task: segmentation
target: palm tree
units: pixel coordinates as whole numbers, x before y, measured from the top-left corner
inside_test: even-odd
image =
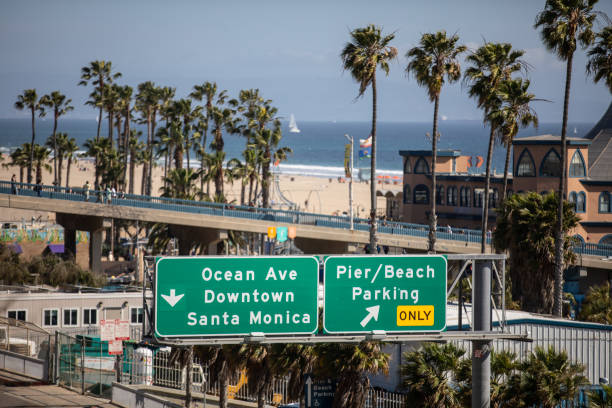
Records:
[[[34,159],[33,164],[36,170],[36,184],[42,184],[43,170],[47,170],[48,172],[52,172],[52,168],[47,162],[49,158],[50,152],[46,147],[36,144],[35,143],[32,156],[33,155]]]
[[[58,152],[56,138],[57,126],[59,117],[64,115],[75,108],[69,104],[73,101],[58,91],[53,91],[51,94],[45,95],[41,98],[41,104],[53,110],[54,123],[52,137],[52,145],[54,156],[54,183],[57,187],[61,185],[60,176],[57,165],[57,160]]]
[[[67,161],[66,180],[66,188],[70,187],[69,181],[71,166],[74,161],[76,161],[76,157],[75,153],[77,152],[79,147],[76,142],[75,138],[69,138],[66,142],[62,147],[63,153]],[[61,182],[61,174],[59,179]]]
[[[588,384],[588,380],[584,375],[584,366],[572,363],[568,358],[566,351],[557,353],[552,346],[545,349],[538,346],[523,362],[518,364],[518,370],[508,378],[508,386],[506,392],[506,406],[523,406],[527,407],[536,406],[544,408],[552,408],[558,406],[565,400],[570,400],[574,398],[580,387]]]
[[[531,192],[527,194],[516,194],[509,197],[498,207],[498,217],[496,229],[493,235],[493,243],[496,250],[509,251],[510,273],[513,300],[521,302],[522,310],[538,313],[551,313],[553,305],[554,267],[554,237],[556,226],[556,208],[558,199],[556,194],[550,194],[542,195],[535,192]],[[579,220],[575,214],[570,203],[564,202],[564,235],[576,226]],[[564,244],[564,261],[571,262],[576,258],[572,250],[571,240],[567,240]]]
[[[134,187],[135,167],[137,163],[144,162],[142,159],[142,153],[145,147],[144,143],[140,141],[140,137],[142,132],[134,129],[130,129],[130,135],[128,141],[128,145],[127,149],[129,153],[130,162],[129,163],[129,175],[128,194],[134,194]]]
[[[195,184],[199,176],[199,172],[188,168],[186,169],[180,168],[169,170],[166,182],[162,188],[162,197],[168,197],[189,200],[195,200],[198,196],[200,192]]]
[[[47,140],[46,146],[50,148],[55,150],[54,164],[55,166],[54,170],[59,171],[54,180],[57,186],[61,186],[62,179],[61,175],[63,168],[63,161],[65,157],[65,153],[64,148],[68,141],[68,137],[67,133],[60,132],[55,135],[55,138],[52,134]]]
[[[99,108],[99,114],[98,118],[96,140],[99,139],[100,133],[100,128],[102,121],[103,108],[102,103],[104,102],[105,92],[105,85],[113,82],[113,80],[119,78],[122,74],[118,72],[116,73],[112,73],[112,61],[97,60],[90,62],[89,65],[81,68],[81,80],[78,85],[87,85],[90,81],[94,87],[94,91],[90,96],[94,97],[94,94],[97,94],[98,103],[94,105]]]
[[[154,113],[156,112],[158,100],[155,84],[151,81],[147,81],[138,85],[138,92],[136,96],[136,109],[142,113],[142,121],[146,122],[147,126],[146,157],[149,159],[143,163],[142,176],[142,189],[141,194],[146,195],[150,195],[150,192],[148,180],[152,173],[152,164],[153,157],[152,153],[153,137],[153,129]]]
[[[6,167],[11,166],[18,166],[20,175],[20,183],[23,183],[24,170],[29,164],[29,153],[25,151],[24,146],[16,148],[13,152],[10,153],[11,162],[2,165]]]
[[[32,136],[30,145],[34,145],[35,141],[35,116],[37,111],[39,113],[39,117],[43,117],[45,114],[44,105],[41,104],[41,100],[39,99],[35,89],[27,89],[21,94],[17,96],[17,101],[15,102],[14,107],[19,110],[29,109],[31,113],[31,120]],[[34,150],[30,149],[29,162],[27,172],[27,183],[32,183],[32,170],[34,159]]]
[[[322,378],[328,378],[335,377],[339,379],[332,407],[337,408],[359,408],[364,406],[370,382],[367,374],[388,373],[389,363],[389,355],[382,351],[382,342],[364,341],[358,344],[324,343],[316,346],[317,359],[315,373]]]
[[[340,55],[343,63],[343,69],[349,71],[354,79],[359,83],[359,92],[357,97],[363,96],[369,85],[372,89],[372,126],[371,130],[372,144],[370,184],[371,190],[370,233],[370,249],[373,253],[377,249],[376,206],[376,135],[377,101],[376,70],[380,67],[388,76],[389,68],[389,61],[394,59],[397,55],[397,49],[389,45],[394,38],[394,33],[383,37],[381,28],[374,25],[369,25],[365,28],[359,28],[350,32],[351,40],[344,47]]]
[[[498,109],[501,103],[497,95],[498,87],[503,80],[509,80],[514,72],[525,68],[526,64],[520,59],[525,52],[521,50],[512,50],[512,45],[508,43],[486,43],[467,58],[468,63],[473,64],[465,71],[465,81],[470,84],[469,95],[476,98],[478,107],[484,110],[484,121],[487,122],[489,112]],[[485,253],[488,218],[491,168],[492,164],[492,156],[496,132],[495,123],[489,121],[490,127],[490,134],[487,155],[482,222],[481,229],[481,252]]]
[[[599,33],[596,36],[598,40],[595,46],[588,51],[589,60],[587,64],[587,73],[593,76],[594,83],[597,83],[603,79],[610,92],[612,92],[612,26],[607,26]]]
[[[598,0],[547,0],[544,9],[536,18],[535,28],[541,28],[541,38],[547,48],[552,51],[562,60],[566,61],[566,74],[564,104],[561,134],[561,175],[557,194],[560,198],[557,211],[557,228],[555,238],[555,278],[553,315],[562,316],[563,254],[564,240],[563,233],[563,203],[566,199],[567,167],[567,134],[567,126],[573,57],[579,42],[584,49],[594,41],[593,24],[597,14],[592,10]]]
[[[612,324],[612,304],[611,287],[609,281],[605,284],[591,287],[582,305],[582,309],[580,313],[580,319],[582,320],[605,324]]]
[[[457,389],[451,385],[451,373],[459,366],[459,362],[465,351],[458,348],[451,343],[440,345],[433,343],[424,343],[422,349],[410,352],[404,354],[404,362],[400,369],[403,388],[408,389],[408,399],[415,406],[421,406],[431,408],[442,408],[446,407],[457,408],[461,406],[458,398]]]
[[[261,177],[262,183],[262,204],[264,208],[269,208],[270,186],[270,182],[271,174],[270,170],[271,164],[285,160],[292,151],[290,147],[277,147],[282,137],[280,123],[276,123],[274,129],[268,129],[266,128],[260,131],[256,131],[254,135],[254,142],[258,149],[262,151],[263,156]]]
[[[311,345],[295,344],[275,344],[271,347],[282,347],[282,351],[276,352],[275,357],[271,363],[273,371],[277,373],[283,373],[288,377],[287,398],[291,400],[301,400],[304,396],[305,375],[312,372],[314,368],[316,360],[315,348]]]
[[[488,120],[498,132],[503,144],[506,146],[506,154],[504,172],[504,181],[502,197],[502,202],[506,199],[507,189],[508,172],[510,160],[510,156],[514,138],[520,129],[532,125],[537,128],[538,124],[538,117],[536,113],[529,105],[532,102],[537,100],[534,95],[528,92],[530,81],[518,78],[513,80],[505,80],[501,82],[498,88],[497,94],[502,104],[489,113]]]
[[[198,132],[200,133],[201,139],[199,154],[201,162],[201,167],[203,170],[206,162],[204,154],[206,150],[206,143],[208,134],[209,124],[212,117],[212,113],[213,101],[217,92],[217,84],[214,82],[206,82],[201,85],[195,85],[193,90],[189,96],[195,100],[200,101],[206,100],[205,107],[205,113],[198,124]],[[200,187],[203,191],[204,178],[202,178]]]
[[[459,38],[456,34],[448,38],[445,30],[434,33],[427,33],[422,36],[418,47],[413,48],[407,52],[406,56],[410,61],[406,69],[407,74],[412,73],[419,85],[427,88],[429,99],[434,103],[431,174],[432,178],[432,194],[429,233],[429,251],[435,254],[436,231],[437,227],[436,204],[436,196],[437,192],[436,179],[437,144],[438,136],[438,116],[440,93],[446,78],[449,83],[456,82],[461,76],[460,65],[457,59],[460,54],[466,51],[467,47],[457,44]]]
[[[227,408],[227,390],[230,376],[238,371],[244,366],[244,362],[241,358],[240,351],[241,345],[224,345],[220,347],[208,346],[194,346],[194,352],[202,362],[208,364],[210,376],[212,377],[211,381],[217,380],[219,387],[219,408]]]

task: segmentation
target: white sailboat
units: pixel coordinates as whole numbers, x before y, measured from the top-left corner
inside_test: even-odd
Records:
[[[289,132],[292,133],[300,133],[300,129],[298,127],[296,123],[295,118],[293,114],[291,114],[290,117],[289,128]]]

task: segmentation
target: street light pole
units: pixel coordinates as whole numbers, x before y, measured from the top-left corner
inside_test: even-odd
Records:
[[[351,144],[350,159],[350,171],[351,175],[349,183],[349,210],[350,226],[350,230],[354,230],[353,213],[353,193],[352,188],[354,173],[353,163],[354,145],[354,138],[345,133],[345,137],[349,140]]]

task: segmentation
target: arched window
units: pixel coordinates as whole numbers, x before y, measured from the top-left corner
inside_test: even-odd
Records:
[[[517,166],[516,175],[519,177],[535,177],[535,168],[534,161],[531,155],[526,148],[521,154],[517,162]]]
[[[412,199],[412,197],[410,185],[406,184],[405,186],[404,184],[403,197],[403,203],[405,204],[407,204],[411,203]]]
[[[409,174],[413,172],[412,171],[411,162],[409,157],[407,157],[405,158],[404,167],[404,172],[405,174]]]
[[[608,234],[601,238],[601,239],[599,242],[599,244],[608,245],[612,246],[612,234]]]
[[[586,196],[584,192],[579,192],[576,197],[576,212],[579,213],[583,213],[585,212],[586,200]]]
[[[443,185],[439,185],[438,187],[437,185],[436,204],[439,205],[444,205],[444,187]]]
[[[570,192],[570,193],[568,196],[568,202],[574,205],[572,207],[575,212],[576,212],[576,208],[577,194],[574,192]]]
[[[460,194],[460,206],[463,207],[470,207],[470,202],[471,192],[469,187],[461,187]]]
[[[559,177],[561,174],[561,162],[559,154],[552,148],[546,155],[543,160],[540,167],[540,176],[545,177]]]
[[[473,206],[477,208],[481,208],[483,204],[484,189],[476,189],[475,187],[473,194],[474,195],[473,202]]]
[[[414,173],[417,174],[428,174],[429,172],[429,167],[426,161],[423,157],[420,157],[417,161],[414,168]]]
[[[576,240],[576,242],[580,243],[584,243],[585,242],[582,236],[578,234],[576,234],[572,237]]]
[[[607,191],[600,193],[599,200],[599,212],[602,213],[609,213],[610,211],[610,195]]]
[[[429,204],[429,191],[428,187],[422,184],[418,185],[414,188],[414,197],[413,202],[416,204]]]
[[[495,188],[491,190],[489,194],[489,208],[496,208],[499,198],[499,193],[497,188]]]
[[[447,188],[447,205],[452,206],[456,206],[457,204],[457,188],[452,186]]]
[[[574,154],[571,160],[569,168],[569,177],[585,177],[586,175],[584,159],[579,149]]]

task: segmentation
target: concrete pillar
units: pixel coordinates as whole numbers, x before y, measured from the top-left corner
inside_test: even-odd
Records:
[[[297,237],[295,239],[295,246],[301,250],[306,254],[345,254],[356,251],[355,245],[345,242],[338,241],[320,240]]]
[[[71,258],[76,260],[76,229],[64,229],[64,258]]]
[[[216,245],[221,241],[228,238],[227,231],[209,228],[205,228],[177,225],[170,225],[169,230],[170,234],[178,239],[179,243],[179,255],[189,255],[190,248],[195,245],[200,245],[208,249],[207,250],[208,254],[217,254]]]
[[[102,250],[102,244],[103,240],[102,237],[103,229],[98,229],[100,230],[90,231],[89,252],[89,263],[91,271],[95,273],[102,273],[102,266],[101,262]]]

